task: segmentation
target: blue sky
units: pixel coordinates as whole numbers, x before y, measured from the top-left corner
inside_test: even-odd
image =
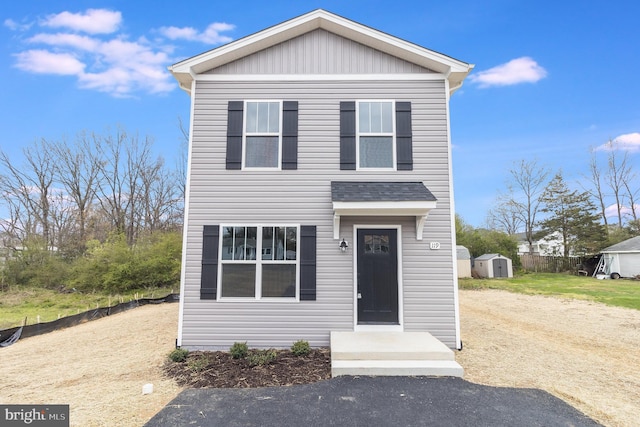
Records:
[[[81,130],[105,134],[118,127],[154,138],[156,150],[170,163],[179,155],[181,136],[177,120],[189,121],[189,99],[166,69],[168,65],[318,8],[322,8],[387,33],[475,65],[474,71],[451,100],[451,126],[456,210],[470,225],[481,226],[499,191],[504,190],[509,168],[522,159],[535,160],[555,172],[561,168],[566,179],[573,184],[587,174],[591,148],[598,148],[611,139],[617,139],[628,152],[632,167],[640,174],[640,33],[637,29],[640,3],[630,0],[563,2],[545,0],[533,2],[503,0],[442,2],[412,1],[399,2],[377,1],[245,1],[241,2],[203,1],[160,2],[154,1],[45,1],[9,2],[0,11],[0,77],[2,84],[0,148],[11,157],[18,156],[21,148],[40,138],[73,140]]]

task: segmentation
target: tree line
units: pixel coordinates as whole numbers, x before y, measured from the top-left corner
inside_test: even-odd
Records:
[[[49,264],[49,274],[53,274],[51,263],[68,266],[91,257],[96,258],[103,244],[102,256],[111,250],[111,256],[125,245],[129,252],[129,260],[134,258],[133,253],[163,240],[165,234],[181,234],[185,178],[183,165],[168,166],[162,157],[154,154],[152,138],[118,129],[105,135],[93,133],[81,133],[73,141],[40,139],[23,148],[19,156],[11,157],[0,149],[0,252],[3,282],[17,284],[38,281],[22,270],[35,270]],[[57,279],[43,280],[48,284],[66,284],[71,282],[61,274]]]
[[[561,242],[560,250],[556,255],[566,257],[573,255],[589,255],[598,253],[603,248],[640,234],[639,204],[640,192],[639,176],[633,167],[629,151],[625,150],[623,145],[614,140],[607,143],[604,150],[591,150],[591,157],[587,172],[572,186],[565,178],[561,170],[555,172],[537,160],[520,160],[510,167],[505,189],[499,193],[492,209],[488,212],[485,232],[496,231],[511,237],[514,243],[516,233],[523,233],[531,254],[534,250],[534,242],[552,236]],[[460,218],[459,241],[469,241],[471,232],[478,232],[467,225]],[[506,245],[502,252],[513,251],[513,245]]]

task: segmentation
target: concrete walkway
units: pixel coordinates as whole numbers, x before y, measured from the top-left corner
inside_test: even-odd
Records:
[[[590,427],[599,425],[559,399],[541,390],[529,389],[498,388],[473,384],[458,378],[403,377],[352,377],[344,376],[313,384],[301,386],[248,389],[188,389],[181,393],[147,423],[147,427],[190,426],[439,426],[559,426]]]

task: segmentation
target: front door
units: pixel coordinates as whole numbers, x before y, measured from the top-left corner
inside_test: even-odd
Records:
[[[357,229],[357,300],[358,324],[398,324],[398,280],[397,229]]]

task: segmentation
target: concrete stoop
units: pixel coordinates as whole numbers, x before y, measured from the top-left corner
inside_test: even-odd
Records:
[[[463,377],[463,368],[456,362],[453,351],[427,332],[335,332],[331,333],[331,355],[332,377],[344,375],[391,376],[440,376]]]

